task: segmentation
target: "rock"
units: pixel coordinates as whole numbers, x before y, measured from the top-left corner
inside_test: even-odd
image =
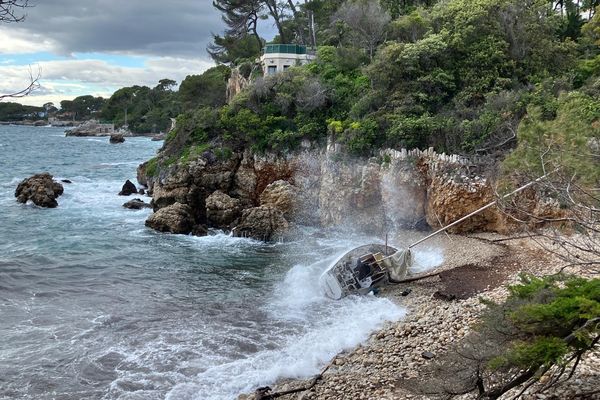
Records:
[[[61,184],[53,180],[53,176],[48,173],[40,173],[33,176],[22,181],[17,187],[15,192],[15,196],[20,203],[26,203],[29,199],[35,204],[41,207],[54,208],[58,206],[56,198],[63,194],[64,189]]]
[[[139,210],[145,208],[151,208],[151,205],[145,202],[138,198],[129,201],[123,204],[123,207],[130,209]]]
[[[241,222],[232,230],[235,237],[246,237],[266,241],[271,241],[281,239],[287,232],[290,226],[280,210],[267,206],[261,206],[244,210],[242,213]]]
[[[64,183],[71,184],[72,182],[71,180],[67,179],[62,179],[61,182]]]
[[[421,355],[423,358],[428,360],[433,358],[435,357],[433,353],[428,351],[423,351]]]
[[[128,196],[132,194],[136,194],[138,193],[137,188],[130,180],[127,180],[123,186],[122,189],[119,193],[119,195],[124,196]]]
[[[167,232],[179,234],[187,234],[191,233],[195,226],[191,208],[187,205],[179,203],[176,203],[163,208],[157,211],[146,220],[145,225],[160,232]]]
[[[146,192],[145,189],[141,188],[138,190],[138,194],[143,195],[145,195]]]
[[[113,144],[115,144],[124,143],[125,141],[123,134],[117,134],[115,133],[110,136],[109,142]]]
[[[260,196],[260,204],[280,210],[283,214],[284,218],[291,219],[297,214],[300,208],[300,201],[301,194],[299,189],[288,182],[284,180],[278,180],[268,185]]]
[[[221,228],[229,228],[232,223],[237,219],[238,219],[241,213],[241,201],[233,198],[222,192],[217,190],[210,195],[206,200],[206,214],[208,222],[210,225]]]
[[[409,295],[412,291],[412,289],[409,288],[405,289],[405,290],[401,292],[401,296],[405,297]]]

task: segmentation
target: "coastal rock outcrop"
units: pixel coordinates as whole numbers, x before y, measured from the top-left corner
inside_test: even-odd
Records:
[[[241,216],[241,204],[240,200],[233,198],[226,194],[220,191],[214,191],[206,200],[206,214],[209,225],[217,227],[225,227],[230,226]]]
[[[185,142],[175,143],[180,139],[178,135],[167,143],[156,159],[138,167],[138,181],[147,186],[153,197],[152,205],[156,211],[178,202],[190,206],[195,222],[215,228],[230,229],[234,225],[238,235],[270,240],[278,226],[286,227],[288,223],[340,229],[380,236],[400,229],[418,229],[437,228],[448,224],[494,200],[495,196],[494,182],[483,175],[485,160],[469,159],[456,155],[437,154],[433,149],[421,150],[382,150],[377,156],[367,159],[351,158],[343,146],[330,139],[325,149],[308,145],[293,153],[278,153],[257,154],[247,150],[232,151],[224,157],[223,152],[209,150],[183,163],[161,163],[173,159],[184,148]],[[451,232],[490,231],[505,233],[519,228],[497,208],[492,208],[453,228]],[[558,205],[544,202],[540,194],[524,192],[516,198],[531,215],[557,215]],[[278,210],[281,218],[272,213]]]
[[[280,210],[286,219],[291,220],[295,218],[301,212],[302,200],[303,195],[300,189],[286,181],[282,180],[278,180],[268,185],[260,196],[260,205],[267,206]]]
[[[157,211],[148,218],[145,223],[146,226],[161,232],[168,232],[178,234],[190,234],[194,229],[194,220],[190,206],[180,203],[176,203]]]
[[[137,194],[138,192],[136,185],[131,182],[130,180],[126,180],[120,192],[119,193],[120,196],[128,196],[133,194]]]
[[[275,208],[267,206],[262,206],[243,210],[241,218],[241,222],[232,231],[234,236],[239,237],[253,238],[258,240],[269,241],[274,241],[283,239],[289,230],[289,225],[281,211]]]
[[[138,210],[146,208],[151,208],[153,207],[149,204],[138,198],[129,201],[123,204],[123,207],[129,209]]]
[[[15,196],[20,203],[25,203],[30,200],[39,207],[54,208],[58,206],[56,198],[63,194],[64,190],[63,186],[59,183],[53,180],[53,176],[48,173],[40,173],[33,176],[22,181],[17,187],[15,192]]]
[[[114,144],[118,144],[123,143],[125,142],[125,138],[123,134],[120,134],[116,133],[110,135],[109,143]]]

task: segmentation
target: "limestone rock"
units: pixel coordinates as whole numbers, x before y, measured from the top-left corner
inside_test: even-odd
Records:
[[[124,143],[125,141],[124,135],[122,134],[112,134],[110,137],[109,141],[111,144],[115,144]]]
[[[493,190],[487,181],[483,179],[471,180],[465,177],[459,180],[457,176],[440,175],[433,176],[429,186],[426,207],[426,213],[427,221],[432,228],[436,229],[449,224],[491,202],[495,199]],[[493,209],[488,209],[449,229],[449,233],[460,233],[476,231],[500,231],[500,223],[497,211]]]
[[[300,202],[301,194],[299,189],[288,182],[283,180],[278,180],[267,186],[260,196],[260,204],[266,206],[272,207],[281,211],[286,219],[291,219],[298,214],[301,206]]]
[[[176,203],[159,210],[153,214],[146,220],[145,225],[158,231],[179,234],[188,234],[192,232],[194,228],[194,221],[191,208],[187,205],[179,203]]]
[[[235,237],[246,237],[266,241],[272,241],[282,239],[289,230],[289,225],[287,221],[280,210],[267,206],[261,206],[244,210],[242,213],[241,222],[232,230]]]
[[[56,198],[63,194],[64,189],[61,184],[53,180],[53,176],[48,173],[40,173],[33,176],[22,181],[17,187],[15,192],[15,196],[20,203],[26,203],[29,199],[35,204],[41,207],[54,208],[58,206]]]
[[[138,192],[137,187],[129,180],[127,180],[123,186],[121,192],[120,190],[119,195],[124,196],[128,196],[132,194],[137,194]]]
[[[139,210],[145,208],[151,208],[151,205],[138,198],[129,201],[123,204],[123,207],[126,208],[130,209]]]
[[[226,194],[220,191],[214,191],[206,200],[206,214],[208,222],[210,225],[221,228],[229,228],[232,223],[240,216],[241,208],[240,200],[233,198]]]

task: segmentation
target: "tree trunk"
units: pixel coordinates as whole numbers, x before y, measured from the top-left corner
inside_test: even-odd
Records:
[[[281,17],[277,8],[277,4],[276,0],[266,0],[265,2],[269,10],[270,15],[272,16],[274,20],[279,33],[280,39],[282,43],[287,43],[287,39],[284,32],[281,22]]]

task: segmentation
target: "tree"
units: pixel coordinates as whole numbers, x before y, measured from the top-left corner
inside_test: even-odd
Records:
[[[364,48],[372,59],[378,44],[382,42],[388,25],[391,19],[390,15],[386,12],[376,0],[347,0],[340,8],[334,16],[333,23],[342,22],[346,25],[351,33],[351,40],[355,41]]]
[[[230,68],[221,65],[216,67],[210,68],[201,75],[191,75],[186,77],[180,86],[179,95],[185,109],[192,109],[205,106],[218,107],[224,105],[226,101],[226,84],[230,74]]]
[[[85,95],[83,96],[79,96],[72,100],[65,100],[61,101],[61,110],[64,112],[69,112],[74,114],[75,119],[84,120],[90,118],[94,114],[100,112],[106,100],[101,97],[96,97],[89,95]]]
[[[211,57],[218,63],[225,64],[231,66],[236,65],[244,60],[250,60],[254,61],[260,54],[262,47],[262,38],[260,44],[256,41],[254,36],[246,35],[239,37],[227,35],[223,36],[213,35],[213,43],[208,45],[207,50]]]
[[[257,30],[258,23],[261,11],[264,5],[262,1],[258,0],[213,0],[213,6],[222,12],[222,19],[225,23],[227,27],[224,35],[238,39],[249,34],[254,37],[258,46],[262,47],[262,41]]]

